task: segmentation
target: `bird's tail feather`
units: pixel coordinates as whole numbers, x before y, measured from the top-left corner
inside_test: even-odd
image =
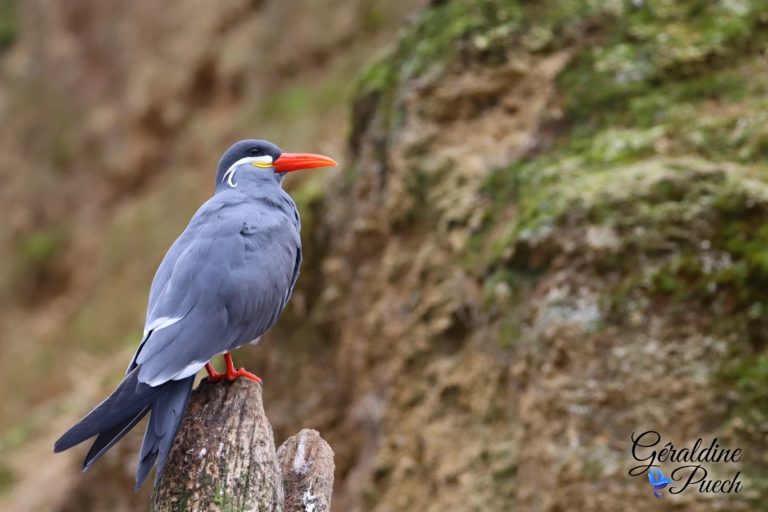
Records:
[[[59,452],[72,447],[92,437],[133,418],[148,406],[163,392],[162,386],[154,387],[138,382],[139,366],[134,371],[129,372],[113,393],[58,439],[54,446],[54,451]]]
[[[150,410],[152,411],[143,442],[136,477],[137,489],[144,483],[156,460],[158,461],[155,482],[158,480],[170,450],[194,382],[194,376],[178,381],[172,381],[153,387],[138,381],[139,366],[128,373],[112,394],[64,434],[55,442],[54,451],[59,452],[68,449],[94,436],[98,435],[85,460],[83,469],[86,470],[140,421]]]
[[[152,411],[140,452],[138,468],[136,474],[136,490],[140,488],[147,478],[153,466],[157,461],[154,484],[158,482],[182,419],[194,381],[194,376],[180,380],[168,382],[162,386],[167,388],[163,394],[158,397],[152,405]]]
[[[83,471],[89,469],[93,464],[97,460],[104,454],[126,434],[149,412],[150,408],[146,407],[132,418],[127,419],[104,431],[99,434],[90,449],[84,460]]]

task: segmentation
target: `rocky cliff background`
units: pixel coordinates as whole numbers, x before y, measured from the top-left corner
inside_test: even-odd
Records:
[[[0,508],[12,510],[133,510],[145,508],[148,489],[134,496],[131,483],[138,434],[83,476],[78,472],[80,453],[52,456],[52,440],[115,384],[140,335],[148,285],[163,253],[210,191],[215,160],[230,141],[245,136],[267,137],[287,149],[339,155],[343,169],[323,171],[288,184],[302,211],[305,262],[296,295],[277,328],[261,346],[236,353],[236,358],[265,379],[265,404],[279,442],[302,426],[319,429],[337,452],[336,510],[760,510],[768,508],[766,443],[768,295],[768,124],[768,4],[764,1],[457,1],[259,1],[127,3],[0,0],[0,197],[3,207],[0,303],[0,382],[6,391],[0,409]],[[705,436],[743,449],[741,494],[710,496],[693,492],[656,501],[645,478],[629,478],[631,433],[653,429],[681,446]]]

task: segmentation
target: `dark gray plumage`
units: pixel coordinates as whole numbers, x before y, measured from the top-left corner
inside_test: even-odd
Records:
[[[215,193],[196,213],[185,230],[168,251],[155,276],[150,291],[144,336],[127,370],[125,378],[111,395],[55,442],[55,452],[67,449],[93,436],[98,435],[85,460],[85,471],[149,412],[150,416],[141,450],[136,478],[137,489],[143,484],[155,463],[157,482],[181,421],[196,373],[214,356],[227,353],[247,343],[254,343],[274,325],[289,299],[299,274],[301,260],[300,219],[294,202],[282,188],[284,172],[336,164],[331,159],[317,155],[283,153],[277,146],[265,141],[245,140],[232,145],[219,161]]]

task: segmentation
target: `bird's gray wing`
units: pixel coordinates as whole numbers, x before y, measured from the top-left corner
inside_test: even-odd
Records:
[[[298,232],[288,216],[263,208],[239,206],[224,208],[214,204],[207,209],[201,209],[177,242],[173,258],[158,275],[164,282],[154,283],[147,323],[147,333],[131,365],[140,366],[139,381],[155,386],[167,381],[182,379],[197,372],[211,358],[261,336],[273,325],[287,302],[298,271],[300,245]]]

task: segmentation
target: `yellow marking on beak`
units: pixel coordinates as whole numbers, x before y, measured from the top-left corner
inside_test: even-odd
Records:
[[[252,164],[254,167],[265,168],[269,168],[273,166],[273,163],[266,163],[252,162]]]

